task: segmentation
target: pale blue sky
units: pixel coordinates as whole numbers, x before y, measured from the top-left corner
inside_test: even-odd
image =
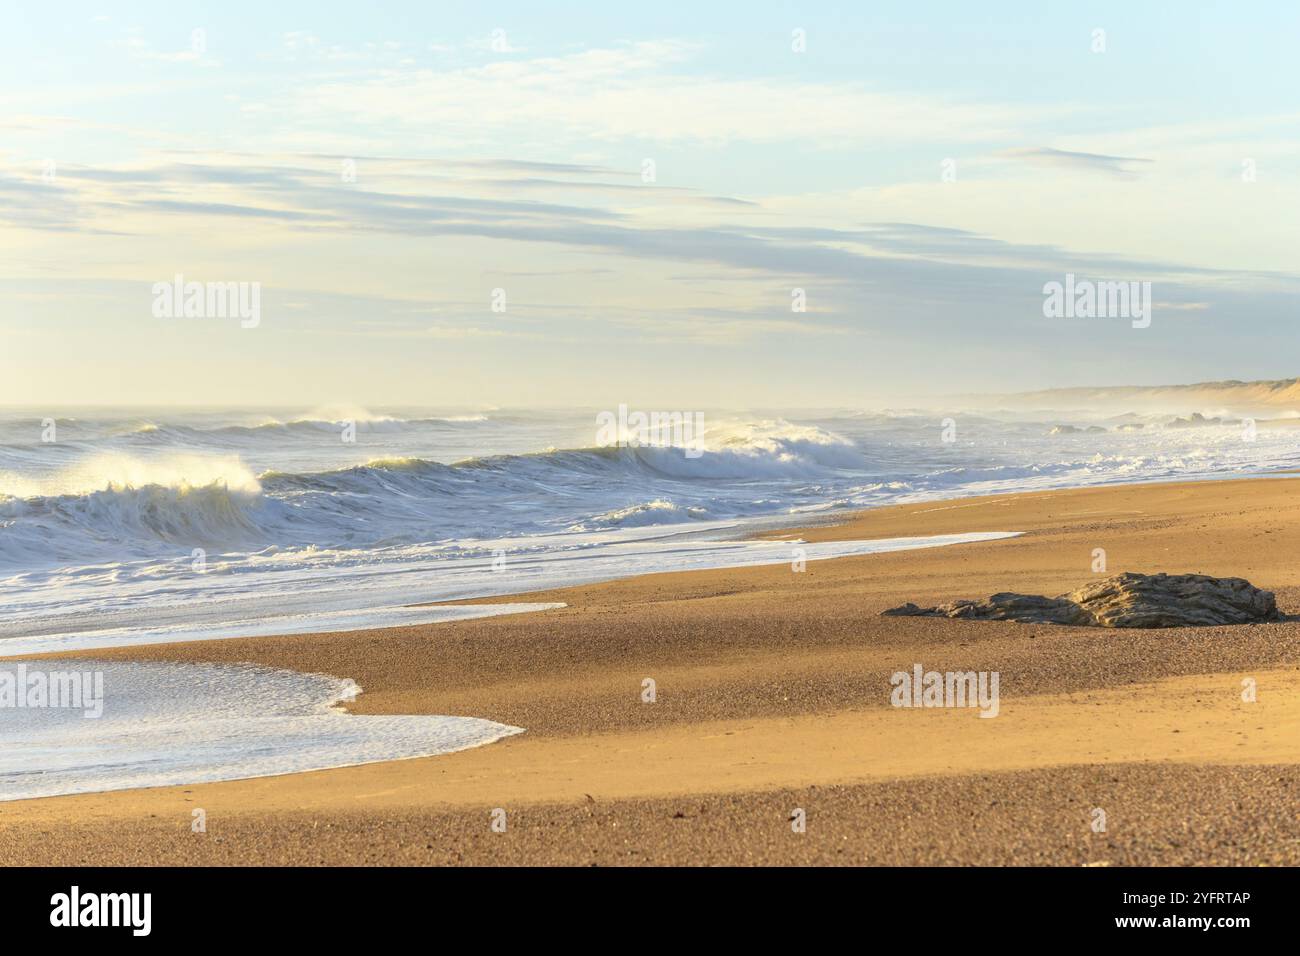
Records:
[[[1294,44],[1300,13],[1292,4],[1098,3],[647,4],[17,3],[6,11],[0,62],[0,403],[321,402],[465,404],[880,405],[947,391],[1297,375],[1295,250],[1300,247],[1300,113]],[[1041,285],[1065,274],[1152,282],[1156,306],[1150,329],[1113,319],[1045,320]],[[262,324],[153,318],[149,288],[179,272],[192,280],[261,282]],[[807,290],[808,312],[791,312],[791,289]],[[504,314],[489,308],[495,288],[508,295]],[[793,30],[805,31],[806,52],[792,51]]]

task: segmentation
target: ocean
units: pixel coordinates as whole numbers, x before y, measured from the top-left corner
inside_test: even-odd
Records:
[[[332,630],[502,612],[508,605],[454,610],[409,607],[422,602],[514,593],[655,571],[793,561],[791,543],[743,541],[751,530],[820,520],[853,509],[964,496],[1109,483],[1253,475],[1300,465],[1294,432],[1225,422],[1196,423],[1156,414],[1087,419],[1077,414],[843,410],[785,414],[702,411],[703,439],[689,448],[631,443],[672,436],[629,435],[623,444],[597,446],[599,412],[591,410],[169,410],[66,411],[51,417],[13,409],[0,414],[0,655],[185,638]],[[922,543],[843,543],[805,547],[806,560]]]
[[[529,602],[527,591],[659,571],[790,563],[1015,535],[1018,530],[819,544],[746,538],[754,531],[819,521],[853,509],[965,496],[1108,483],[1255,475],[1300,465],[1293,430],[1154,415],[1092,419],[1058,414],[830,411],[783,415],[704,411],[702,440],[688,446],[629,444],[669,436],[615,435],[613,445],[597,446],[599,412],[490,410],[133,411],[0,414],[0,657],[168,641],[355,629],[544,610],[558,605]],[[0,724],[10,752],[0,763],[0,800],[247,777],[452,752],[524,730],[469,716],[352,717],[336,708],[360,690],[346,678],[236,666],[103,662],[92,658],[46,666],[0,663]],[[46,698],[45,686],[91,687],[104,689],[93,713]],[[512,604],[426,607],[424,601],[520,594]]]

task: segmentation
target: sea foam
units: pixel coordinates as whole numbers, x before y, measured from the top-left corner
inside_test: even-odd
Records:
[[[361,689],[352,680],[245,665],[104,662],[82,659],[27,663],[27,669],[94,671],[103,674],[103,716],[88,719],[80,709],[47,707],[0,707],[0,801],[68,794],[233,780],[443,754],[478,746],[521,732],[521,728],[469,717],[351,715],[338,706],[355,698]],[[16,672],[17,664],[0,662],[0,671]]]

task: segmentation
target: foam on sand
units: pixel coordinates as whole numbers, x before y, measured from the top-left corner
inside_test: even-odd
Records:
[[[163,580],[113,581],[110,589],[96,583],[68,582],[54,601],[43,595],[16,597],[0,613],[0,658],[53,652],[238,637],[344,631],[425,624],[476,617],[551,609],[560,605],[531,603],[442,606],[417,605],[547,590],[647,574],[781,564],[995,540],[1017,536],[1021,532],[980,532],[917,537],[821,542],[753,540],[725,541],[695,539],[661,528],[654,537],[631,541],[602,535],[572,535],[569,549],[514,553],[498,564],[510,540],[477,542],[479,555],[429,562],[422,551],[409,560],[389,559],[330,568],[327,574],[297,579],[269,570],[267,585],[253,572]]]
[[[355,698],[360,689],[352,680],[252,666],[64,660],[26,663],[27,670],[102,673],[103,716],[88,718],[80,707],[0,707],[0,801],[59,795],[243,779],[442,754],[479,746],[523,731],[519,728],[469,717],[351,715],[336,705]],[[0,674],[17,675],[20,664],[0,663]]]
[[[374,608],[355,611],[336,611],[294,614],[270,614],[265,617],[229,620],[221,616],[196,617],[185,623],[159,623],[135,627],[118,627],[0,639],[0,658],[22,657],[39,654],[180,642],[317,633],[328,633],[444,622],[560,608],[562,603],[512,603],[504,604]]]

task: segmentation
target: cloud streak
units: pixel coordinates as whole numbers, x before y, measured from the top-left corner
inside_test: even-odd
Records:
[[[1153,160],[1142,158],[1124,157],[1043,147],[1007,150],[1002,155],[1037,166],[1098,173],[1128,178],[1152,164]]]

